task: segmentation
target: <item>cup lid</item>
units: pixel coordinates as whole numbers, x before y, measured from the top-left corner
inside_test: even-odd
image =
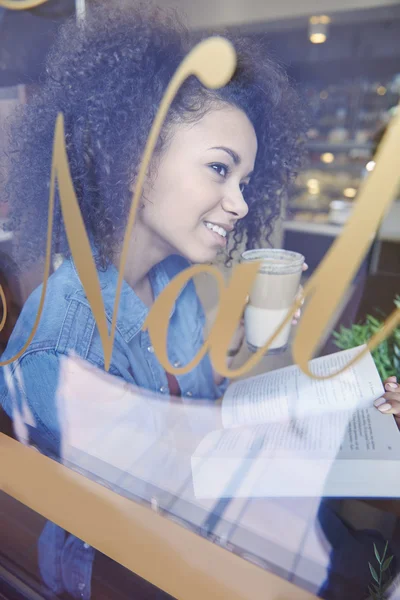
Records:
[[[303,255],[299,253],[282,249],[254,249],[246,251],[241,254],[241,262],[248,262],[261,261],[260,271],[261,273],[284,274],[295,273],[302,269],[305,259]]]

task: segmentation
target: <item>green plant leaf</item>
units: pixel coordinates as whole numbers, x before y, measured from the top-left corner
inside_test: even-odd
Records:
[[[386,559],[382,566],[382,571],[386,571],[389,567],[391,563],[392,559],[393,561],[393,556],[390,556],[390,557]]]
[[[382,563],[385,559],[388,546],[388,541],[386,541],[386,542],[382,558]]]
[[[381,328],[382,326],[382,322],[377,319],[371,315],[368,315],[368,319],[370,322],[371,323],[377,327]]]
[[[400,378],[400,327],[397,327],[388,338],[379,344],[371,353],[375,364],[382,380],[386,379],[390,376],[395,375]],[[342,350],[353,348],[366,342],[378,331],[382,329],[383,321],[371,315],[367,315],[364,322],[360,322],[353,324],[350,328],[346,328],[341,325],[338,331],[333,332],[333,337],[335,345]],[[396,295],[395,306],[400,308],[400,295]],[[383,312],[376,310],[377,313]]]
[[[375,544],[374,542],[373,546],[374,548],[374,552],[377,560],[379,564],[381,563],[381,559],[380,558],[379,553]]]
[[[379,579],[377,574],[374,568],[371,564],[372,563],[368,563],[369,565],[370,571],[373,578],[377,583],[379,583]]]

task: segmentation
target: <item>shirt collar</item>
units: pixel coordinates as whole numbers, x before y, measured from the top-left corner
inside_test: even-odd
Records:
[[[123,278],[117,317],[117,329],[127,343],[141,330],[146,318],[149,313],[149,309]],[[162,291],[168,284],[174,276],[189,265],[188,261],[178,256],[174,255],[155,265],[149,272],[149,278],[155,299]],[[106,269],[97,271],[106,314],[110,321],[112,320],[118,276],[118,271],[114,265],[109,265]],[[79,278],[76,268],[71,257],[70,259],[75,273],[79,280]],[[174,314],[176,307],[175,301],[170,314],[170,318]],[[82,287],[78,290],[78,295],[86,295]],[[180,290],[177,300],[180,297],[188,282]]]

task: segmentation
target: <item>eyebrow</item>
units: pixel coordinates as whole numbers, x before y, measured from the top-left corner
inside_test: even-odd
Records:
[[[235,165],[240,165],[241,163],[241,159],[240,157],[235,151],[228,147],[223,146],[219,146],[217,147],[213,147],[209,149],[226,151],[225,152],[230,155],[233,160]],[[248,173],[247,177],[250,177],[253,173],[255,171],[250,171],[252,172]]]

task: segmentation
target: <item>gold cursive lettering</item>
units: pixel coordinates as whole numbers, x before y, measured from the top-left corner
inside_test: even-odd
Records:
[[[28,10],[39,6],[46,3],[49,0],[0,0],[0,6],[10,10]]]
[[[296,302],[282,323],[276,330],[264,346],[251,357],[246,364],[236,369],[227,368],[226,361],[227,351],[242,314],[248,293],[251,289],[260,266],[260,261],[236,265],[233,271],[232,276],[226,286],[221,272],[214,266],[196,265],[185,270],[174,278],[157,298],[142,328],[147,328],[158,359],[164,368],[175,376],[187,373],[194,368],[208,351],[214,368],[220,374],[226,377],[238,377],[246,373],[260,361],[266,350],[280,333],[300,305],[301,299]],[[199,273],[208,273],[214,276],[219,290],[219,302],[217,315],[208,338],[195,358],[184,367],[176,368],[169,363],[166,347],[168,328],[168,319],[173,305],[184,283]]]
[[[69,171],[68,161],[66,157],[65,144],[63,132],[63,123],[62,114],[57,118],[53,147],[53,152],[51,172],[49,210],[46,247],[46,255],[44,271],[44,280],[40,299],[38,312],[31,332],[25,344],[17,354],[8,360],[0,362],[0,366],[4,366],[18,359],[25,352],[32,340],[38,328],[40,318],[42,313],[50,270],[51,262],[52,237],[54,214],[54,205],[55,183],[56,176],[58,177],[59,185],[60,197],[65,197],[72,186],[72,194],[75,196]],[[62,184],[66,185],[65,189]]]
[[[58,177],[62,213],[71,253],[94,316],[99,331],[104,353],[105,370],[109,370],[115,334],[117,314],[129,244],[138,205],[146,174],[161,128],[173,99],[185,79],[191,75],[196,75],[204,85],[210,88],[218,88],[224,86],[231,78],[236,65],[236,55],[232,43],[218,36],[214,36],[202,41],[186,56],[171,80],[158,110],[147,141],[137,180],[129,215],[122,248],[110,336],[108,332],[107,321],[97,273],[88,238],[71,178],[65,144],[64,118],[61,112],[57,117],[54,138],[49,213],[44,280],[38,313],[31,334],[22,349],[14,356],[6,361],[0,362],[0,367],[9,364],[20,357],[30,344],[37,330],[42,312],[50,269],[53,222],[55,177]]]
[[[339,304],[358,269],[375,235],[379,225],[398,189],[400,168],[400,111],[398,111],[382,141],[376,157],[376,166],[361,187],[354,211],[342,234],[332,246],[328,254],[304,289],[304,296],[310,299],[299,325],[293,346],[293,358],[305,374],[312,376],[307,363],[314,356],[320,340]],[[385,322],[382,331],[372,337],[367,344],[368,348],[352,360],[348,365],[331,376],[339,374],[362,357],[368,350],[372,350],[390,334],[400,321],[400,309],[396,309]],[[324,379],[329,377],[314,377],[318,379]]]
[[[2,331],[5,325],[7,317],[7,305],[4,291],[2,286],[0,284],[0,297],[1,305],[3,308],[3,314],[2,319],[0,323],[0,332]]]
[[[204,40],[195,46],[191,52],[187,55],[177,70],[168,86],[159,108],[150,132],[146,145],[142,162],[137,179],[135,191],[130,211],[121,255],[116,295],[116,304],[114,308],[111,335],[111,339],[114,339],[117,313],[116,308],[121,292],[125,265],[127,260],[129,244],[140,195],[143,187],[146,172],[163,123],[172,102],[184,80],[191,75],[195,75],[207,87],[216,89],[225,86],[232,77],[236,64],[236,53],[231,43],[218,35]],[[106,360],[106,368],[109,369],[109,364]]]
[[[245,265],[238,265],[233,271],[231,280],[226,288],[214,268],[198,266],[190,269],[170,284],[158,298],[146,322],[159,361],[166,370],[177,375],[189,372],[201,359],[208,349],[214,367],[219,374],[228,377],[242,376],[257,365],[276,337],[290,320],[301,303],[301,298],[295,302],[282,323],[264,345],[240,368],[233,370],[226,367],[226,352],[236,326],[239,320],[245,297],[251,288],[259,263],[253,263],[254,270],[247,270]],[[293,353],[295,361],[306,374],[315,379],[328,379],[342,372],[383,341],[400,321],[400,309],[396,310],[386,321],[382,330],[369,341],[367,348],[337,373],[324,377],[312,375],[307,363],[313,357],[324,332],[360,265],[376,232],[377,228],[397,189],[399,179],[400,135],[400,118],[399,114],[382,142],[375,169],[363,186],[352,217],[340,238],[336,242],[316,272],[304,288],[303,298],[311,298],[294,339]],[[220,293],[219,310],[209,338],[194,359],[184,367],[177,369],[170,366],[166,350],[166,343],[170,310],[184,282],[201,271],[213,274],[217,281]],[[335,283],[332,287],[332,273]],[[378,196],[381,202],[376,202]]]
[[[229,345],[241,316],[246,299],[247,293],[253,283],[258,271],[260,263],[256,262],[237,265],[227,287],[222,273],[216,266],[208,265],[195,265],[179,273],[165,288],[157,298],[142,328],[148,329],[156,356],[165,370],[176,375],[188,373],[199,363],[209,349],[214,368],[221,374],[233,376],[233,372],[226,368],[226,356]],[[219,303],[217,316],[209,336],[196,356],[185,367],[175,368],[170,364],[167,352],[167,338],[170,313],[181,289],[188,280],[200,273],[208,273],[215,278],[219,292]]]
[[[235,377],[243,375],[256,365],[300,305],[300,300],[295,302],[284,321],[267,342],[240,369],[232,370],[226,367],[226,352],[240,317],[246,297],[254,281],[260,263],[236,265],[229,284],[225,286],[222,275],[216,267],[197,265],[186,270],[175,277],[155,301],[146,321],[157,357],[166,370],[175,374],[186,373],[195,367],[208,350],[214,367],[222,376]],[[219,88],[229,82],[237,62],[234,48],[228,41],[217,36],[203,41],[196,46],[183,61],[169,84],[149,134],[140,168],[132,201],[122,248],[111,329],[109,333],[98,277],[88,238],[71,179],[66,152],[63,115],[59,114],[56,122],[53,153],[44,281],[38,312],[31,334],[21,351],[11,359],[0,363],[2,367],[20,357],[33,339],[41,317],[50,269],[54,203],[55,178],[58,178],[61,205],[69,246],[98,327],[104,351],[105,369],[109,370],[116,327],[117,312],[130,240],[140,195],[158,136],[170,106],[180,86],[189,75],[195,75],[208,88]],[[361,188],[353,215],[341,236],[335,243],[315,274],[305,286],[304,295],[309,301],[294,340],[293,353],[295,361],[307,375],[317,378],[308,370],[308,362],[314,355],[320,340],[352,279],[358,269],[378,226],[396,191],[398,180],[400,149],[400,113],[383,140],[378,154],[375,169]],[[173,368],[169,363],[166,347],[170,309],[184,283],[201,271],[215,276],[220,294],[218,314],[208,339],[189,364],[179,369]],[[384,339],[400,321],[400,308],[386,320],[382,330],[369,341],[368,348],[372,349]],[[0,287],[0,298],[5,306],[4,292]],[[0,324],[4,327],[7,308]],[[344,368],[361,358],[361,354]],[[331,286],[334,273],[335,285]]]

